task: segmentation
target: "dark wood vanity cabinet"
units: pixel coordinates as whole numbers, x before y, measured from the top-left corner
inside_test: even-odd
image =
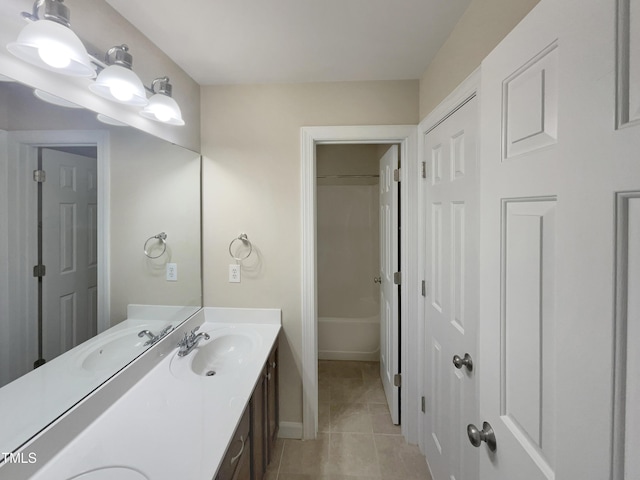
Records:
[[[265,399],[266,399],[267,380],[266,373],[266,365],[262,370],[260,377],[258,380],[251,399],[251,418],[252,438],[253,474],[252,476],[253,480],[262,480],[265,474],[268,463],[266,451],[266,419],[267,411]]]
[[[264,367],[260,378],[257,383],[251,400],[252,424],[253,480],[263,480],[267,468],[273,458],[274,447],[277,437],[279,421],[278,414],[278,347],[277,342],[272,350]]]
[[[214,480],[251,480],[251,417],[249,408],[247,408],[244,413],[238,427],[235,432],[220,466],[217,474]]]
[[[267,455],[267,464],[272,461],[279,428],[279,385],[278,362],[278,346],[276,342],[269,356],[266,366],[266,401],[267,417],[266,421]]]
[[[278,346],[277,341],[272,350],[257,382],[249,404],[246,409],[216,475],[214,480],[263,480],[268,466],[273,457],[275,442],[277,438],[279,421],[278,402]]]

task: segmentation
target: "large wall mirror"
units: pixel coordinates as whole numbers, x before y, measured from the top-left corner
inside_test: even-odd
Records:
[[[99,122],[94,111],[53,104],[60,100],[4,77],[0,83],[0,300],[0,411],[3,418],[0,430],[0,452],[13,452],[151,346],[155,338],[180,324],[201,307],[201,274],[200,191],[201,155],[132,128]]]

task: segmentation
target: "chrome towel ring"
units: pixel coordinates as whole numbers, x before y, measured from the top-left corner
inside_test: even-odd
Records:
[[[231,241],[229,245],[229,252],[232,258],[238,262],[242,261],[246,259],[251,255],[253,248],[251,243],[248,239],[248,237],[245,233],[241,233],[237,238],[235,238]],[[241,241],[243,244],[248,245],[249,249],[248,253],[242,257],[237,257],[233,254],[232,249],[233,244],[237,241]]]
[[[156,259],[163,255],[166,251],[167,246],[166,242],[167,234],[164,232],[162,232],[149,238],[145,243],[143,249],[146,256],[151,259]],[[150,241],[155,239],[159,240],[162,243],[163,247],[162,251],[158,255],[154,256],[151,255],[148,250],[147,247]]]

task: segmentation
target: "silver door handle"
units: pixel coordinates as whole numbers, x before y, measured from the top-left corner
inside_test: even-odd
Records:
[[[463,358],[462,358],[458,355],[454,355],[453,359],[453,363],[456,368],[461,369],[464,365],[470,373],[473,369],[473,362],[471,356],[467,353],[466,352]]]
[[[379,284],[383,283],[382,282],[381,277],[374,277],[374,283]]]
[[[495,434],[491,426],[488,422],[483,422],[483,429],[479,430],[475,425],[469,424],[467,428],[467,432],[469,439],[471,443],[474,447],[479,447],[483,441],[487,443],[488,448],[492,451],[496,451],[497,445]]]

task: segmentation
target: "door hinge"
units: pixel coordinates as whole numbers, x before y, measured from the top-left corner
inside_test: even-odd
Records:
[[[46,269],[45,265],[37,265],[33,267],[33,276],[39,278],[44,277],[46,274]]]
[[[393,279],[395,285],[401,285],[401,272],[394,272]]]
[[[46,178],[46,172],[43,170],[34,170],[33,173],[33,180],[36,182],[41,183],[45,182]]]
[[[427,178],[426,169],[426,162],[422,162],[421,165],[421,174],[422,178]]]
[[[397,169],[395,169],[393,173],[393,178],[395,182],[400,182],[401,180],[401,169],[399,168]]]
[[[421,293],[423,297],[426,297],[426,281],[424,280],[422,280],[421,285]]]
[[[421,409],[422,413],[426,413],[426,401],[425,396],[422,396],[421,399]]]
[[[401,387],[402,383],[401,377],[402,378],[400,373],[394,375],[394,379],[393,382],[395,387]]]

